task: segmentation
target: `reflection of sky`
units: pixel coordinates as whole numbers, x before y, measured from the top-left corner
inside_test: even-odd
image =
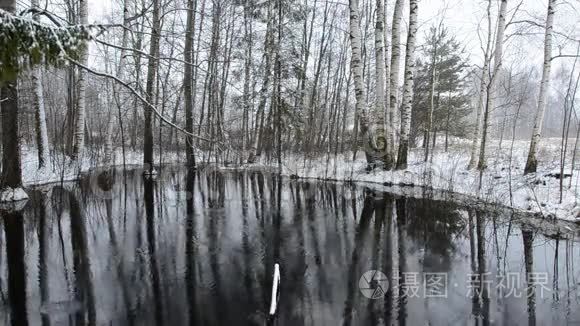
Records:
[[[54,190],[47,204],[44,247],[48,273],[41,278],[48,284],[48,302],[41,310],[50,312],[51,323],[66,322],[69,315],[80,311],[72,296],[75,287],[70,220],[82,218],[87,244],[86,255],[90,264],[90,280],[96,303],[95,312],[99,323],[127,324],[127,316],[135,315],[139,325],[153,324],[155,307],[161,307],[165,324],[186,324],[189,304],[196,305],[199,320],[215,324],[229,324],[244,320],[260,320],[269,305],[269,281],[276,254],[282,270],[281,299],[279,307],[281,325],[311,324],[340,324],[348,297],[353,297],[354,325],[367,324],[370,302],[358,292],[358,280],[363,273],[372,269],[386,270],[384,265],[390,258],[395,270],[404,264],[408,273],[448,272],[449,298],[409,298],[406,308],[408,325],[423,325],[427,319],[435,325],[448,324],[464,325],[472,317],[473,303],[467,296],[471,266],[471,248],[468,215],[465,210],[446,203],[409,198],[405,205],[395,205],[389,196],[366,199],[361,187],[351,197],[350,188],[337,184],[309,183],[285,180],[282,193],[280,229],[276,232],[276,191],[271,176],[264,176],[262,188],[259,180],[230,173],[217,180],[201,172],[195,185],[193,224],[188,221],[185,196],[174,189],[185,189],[185,179],[182,173],[158,183],[154,190],[155,196],[153,234],[148,233],[141,175],[129,175],[127,198],[118,186],[110,202],[68,185],[65,192]],[[504,268],[503,256],[506,251],[505,271],[525,275],[524,250],[519,223],[510,224],[507,216],[499,214],[495,224],[480,214],[485,233],[481,242],[477,237],[476,216],[472,214],[474,258],[477,265],[477,248],[484,247],[486,270],[495,276]],[[560,240],[558,270],[561,299],[557,304],[550,294],[536,298],[538,324],[564,324],[567,307],[577,312],[575,281],[577,269],[568,259],[580,253],[571,243]],[[29,204],[24,219],[29,324],[40,324],[39,208]],[[498,299],[492,290],[490,304],[490,317],[501,325],[527,325],[527,307],[525,298]],[[536,235],[533,248],[533,271],[553,274],[556,241]],[[407,211],[407,228],[399,228],[395,220],[390,220],[390,226],[377,224],[376,215],[362,216],[363,212],[373,212],[378,212],[382,206],[387,221],[391,213]],[[4,229],[0,223],[0,283],[5,294],[7,269]],[[60,192],[72,195],[79,200],[82,215],[72,215],[66,198],[59,222]],[[188,272],[194,274],[196,302],[188,301]],[[187,225],[193,225],[193,255],[187,256]],[[159,278],[161,298],[154,299],[153,274]],[[155,260],[151,259],[148,239],[155,238]],[[1,314],[0,325],[8,324],[7,314]],[[39,195],[35,194],[30,203],[39,203]],[[375,308],[382,315],[383,300]],[[569,304],[565,295],[569,288],[571,299]],[[508,228],[511,233],[505,250]],[[551,276],[547,287],[553,288]],[[352,276],[354,284],[347,283]]]

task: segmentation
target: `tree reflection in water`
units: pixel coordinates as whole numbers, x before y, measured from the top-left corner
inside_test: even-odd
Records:
[[[494,223],[487,223],[492,213],[437,200],[407,198],[348,184],[313,182],[280,178],[276,175],[249,171],[189,171],[174,168],[170,174],[162,174],[157,181],[145,179],[136,171],[127,173],[127,182],[116,182],[114,174],[109,175],[110,197],[99,196],[88,180],[33,192],[27,207],[19,213],[2,212],[0,247],[0,306],[0,325],[167,325],[262,325],[267,322],[274,263],[280,263],[282,278],[280,302],[273,325],[414,325],[426,323],[460,325],[477,323],[483,325],[501,321],[506,325],[563,324],[578,317],[573,278],[577,272],[572,260],[580,252],[569,240],[544,237],[541,231],[524,227],[507,213],[493,211]],[[535,285],[519,298],[498,298],[498,291],[485,289],[483,275],[498,273],[521,272],[524,285]],[[390,284],[383,299],[369,300],[359,292],[358,283],[363,273],[375,269],[382,270]],[[427,298],[423,290],[424,273],[448,273],[448,298]],[[548,272],[553,290],[561,293],[541,298],[537,281],[523,274]],[[467,295],[469,274],[478,275],[480,296],[470,301]],[[405,280],[412,273],[418,273],[418,293]]]

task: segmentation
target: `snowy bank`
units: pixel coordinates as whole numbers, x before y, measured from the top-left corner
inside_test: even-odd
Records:
[[[439,144],[435,149],[432,162],[423,162],[423,150],[419,148],[411,150],[408,169],[397,171],[387,171],[376,169],[370,172],[365,171],[366,163],[363,152],[359,151],[356,159],[352,160],[352,154],[341,155],[327,154],[317,159],[306,159],[300,156],[288,156],[283,161],[282,174],[289,176],[294,175],[299,177],[343,181],[365,182],[387,186],[412,187],[421,187],[453,193],[473,198],[485,203],[496,204],[512,208],[520,211],[539,214],[545,217],[555,218],[571,221],[580,221],[580,212],[578,187],[580,172],[574,168],[574,174],[570,176],[571,164],[566,165],[563,183],[562,199],[560,203],[560,163],[559,139],[547,139],[542,141],[539,153],[539,165],[537,173],[524,176],[523,169],[529,144],[527,141],[515,141],[512,150],[511,143],[505,140],[500,150],[497,141],[492,141],[488,149],[487,169],[482,173],[480,182],[480,171],[466,169],[469,159],[469,142],[462,140],[455,140],[446,153]],[[568,153],[568,163],[572,156]],[[254,165],[264,167],[268,164]]]
[[[58,182],[75,180],[80,178],[81,174],[97,169],[106,167],[103,161],[90,155],[85,155],[77,162],[72,161],[61,153],[53,156],[48,166],[42,169],[38,169],[38,160],[35,148],[22,148],[22,168],[23,182],[24,186],[30,186],[41,185]],[[127,151],[124,160],[121,150],[114,151],[112,166],[123,166],[124,163],[129,167],[143,167],[143,155],[141,152]],[[172,164],[180,162],[180,158],[179,154],[174,152],[168,153],[164,152],[160,159],[159,153],[155,153],[156,164]]]
[[[472,200],[485,203],[496,204],[512,208],[522,212],[538,214],[542,216],[576,222],[580,220],[579,192],[580,172],[577,165],[572,174],[571,159],[573,153],[568,153],[563,182],[562,200],[560,202],[560,139],[543,139],[539,152],[539,169],[537,173],[524,176],[523,169],[529,144],[527,141],[515,141],[512,149],[511,142],[505,140],[501,149],[496,141],[492,141],[488,148],[487,168],[480,177],[479,171],[466,169],[469,159],[469,142],[461,139],[454,139],[447,153],[439,143],[435,148],[432,162],[423,162],[423,150],[419,148],[411,149],[408,169],[399,171],[387,171],[376,169],[370,172],[366,172],[366,163],[363,152],[359,151],[356,159],[352,160],[352,154],[324,154],[312,159],[306,159],[301,155],[286,155],[283,160],[282,173],[287,176],[341,181],[360,182],[389,187],[394,191],[409,195],[428,189],[454,194],[457,200]],[[35,151],[23,149],[23,176],[25,186],[37,185],[78,179],[80,175],[94,169],[103,168],[103,163],[86,155],[81,161],[74,164],[64,158],[52,160],[52,166],[39,171]],[[184,158],[177,153],[164,153],[161,162],[156,152],[156,164],[170,164],[182,162]],[[127,152],[125,163],[129,166],[142,166],[142,152]],[[263,162],[256,164],[243,166],[247,168],[270,169],[276,164]],[[123,166],[123,158],[118,150],[114,156],[114,165]],[[204,156],[200,152],[198,157]]]

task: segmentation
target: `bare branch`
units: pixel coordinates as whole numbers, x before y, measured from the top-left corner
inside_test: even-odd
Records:
[[[176,125],[169,120],[160,113],[154,105],[146,100],[143,96],[127,83],[121,80],[117,77],[110,74],[97,71],[90,68],[67,56],[68,61],[85,70],[90,73],[98,76],[107,78],[112,79],[123,86],[129,90],[143,102],[147,106],[151,109],[158,118],[171,127],[187,135],[206,142],[212,143],[212,141],[206,138],[188,132],[184,129]]]

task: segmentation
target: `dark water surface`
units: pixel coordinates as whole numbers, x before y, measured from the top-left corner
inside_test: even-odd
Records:
[[[580,251],[574,241],[545,236],[543,230],[522,225],[506,212],[487,212],[442,201],[406,198],[343,184],[278,179],[276,175],[253,172],[200,171],[194,174],[174,169],[165,171],[155,182],[144,180],[138,171],[128,172],[125,187],[122,173],[117,173],[113,185],[95,174],[79,182],[42,188],[35,191],[24,210],[16,213],[3,213],[0,222],[0,325],[265,325],[270,304],[274,262],[280,265],[282,282],[275,325],[565,325],[580,322],[578,281],[580,269],[574,262]],[[389,284],[376,300],[368,299],[359,289],[359,279],[369,270],[381,270]],[[386,282],[374,281],[369,287],[375,289]]]

